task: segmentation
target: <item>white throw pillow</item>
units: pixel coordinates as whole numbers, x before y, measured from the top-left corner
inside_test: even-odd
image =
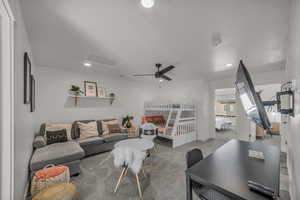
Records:
[[[71,129],[72,125],[70,124],[66,124],[52,123],[48,123],[50,124],[46,124],[45,132],[46,134],[46,131],[57,131],[61,130],[66,129],[67,135],[68,140],[72,140],[71,133]]]
[[[80,130],[80,137],[81,139],[86,138],[97,136],[98,136],[98,132],[97,125],[96,121],[94,121],[87,123],[77,122]]]

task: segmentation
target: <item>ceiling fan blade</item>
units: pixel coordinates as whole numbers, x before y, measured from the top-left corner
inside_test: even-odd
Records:
[[[160,78],[162,78],[168,81],[169,81],[173,80],[169,77],[165,75],[161,75]]]
[[[132,76],[154,76],[154,74],[135,74]]]
[[[175,68],[175,66],[171,65],[159,71],[159,74],[162,75],[166,73]]]

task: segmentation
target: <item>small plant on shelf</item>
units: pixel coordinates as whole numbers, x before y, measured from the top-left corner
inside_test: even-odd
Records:
[[[114,99],[115,98],[115,94],[114,93],[110,93],[109,96],[110,98]]]
[[[71,85],[70,91],[69,89],[70,94],[77,96],[79,96],[84,93],[80,88],[80,87],[75,85]]]
[[[114,93],[110,93],[109,95],[110,101],[111,106],[112,104],[115,99],[115,94]]]
[[[132,126],[131,120],[135,119],[134,118],[133,116],[128,116],[128,115],[122,119],[122,126],[126,128],[131,128]]]

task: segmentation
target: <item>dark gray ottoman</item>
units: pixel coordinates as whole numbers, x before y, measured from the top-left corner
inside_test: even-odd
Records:
[[[47,165],[51,164],[58,165],[60,164],[68,166],[70,169],[70,176],[75,175],[80,173],[80,159],[84,157],[85,155],[84,151],[77,142],[69,141],[68,142],[62,143],[57,143],[49,145],[46,146],[35,150],[31,159],[30,164],[30,170],[32,175],[35,171],[36,171],[43,168]]]

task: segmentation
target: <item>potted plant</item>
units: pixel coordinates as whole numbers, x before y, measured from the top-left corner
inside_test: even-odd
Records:
[[[115,94],[114,93],[110,93],[109,96],[110,98],[114,99],[115,98]]]
[[[131,128],[132,126],[131,120],[135,119],[134,118],[133,116],[128,116],[128,115],[122,119],[122,126],[126,128]]]
[[[81,95],[82,93],[83,95],[83,91],[79,88],[81,87],[75,85],[71,85],[70,91],[69,89],[70,94],[77,96]]]
[[[112,104],[115,99],[115,94],[114,93],[110,93],[109,95],[110,101],[111,106]]]

